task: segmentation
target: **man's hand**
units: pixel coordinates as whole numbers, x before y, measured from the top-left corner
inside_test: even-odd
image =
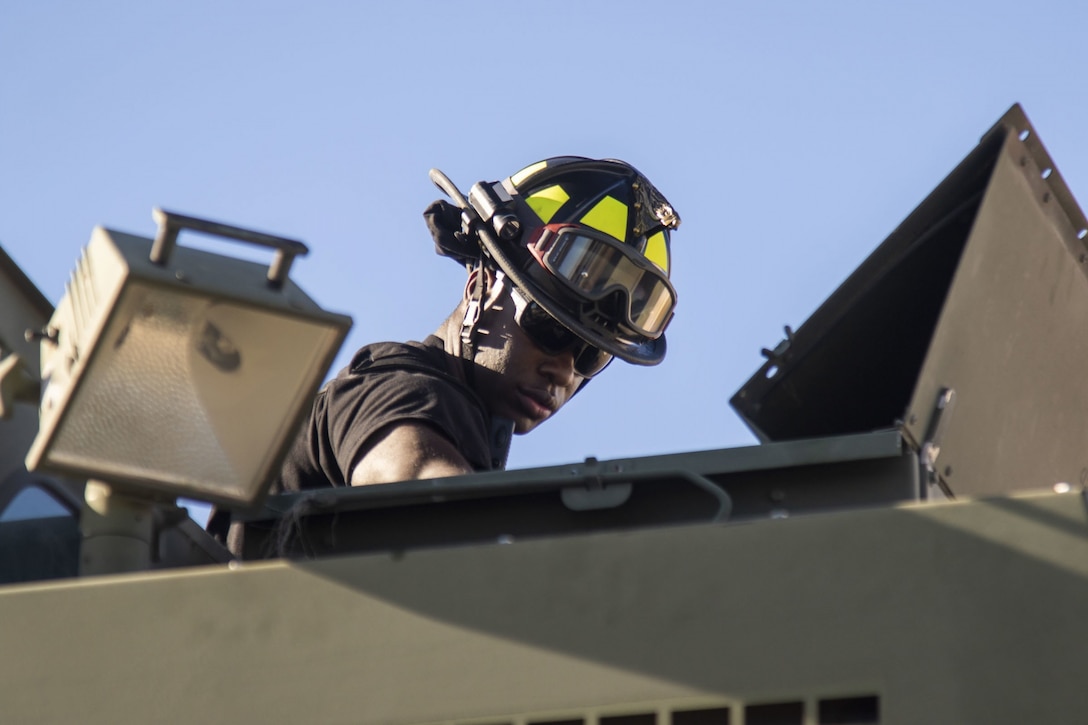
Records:
[[[351,482],[353,486],[409,480],[461,475],[473,472],[473,468],[450,441],[433,427],[422,423],[404,422],[389,426],[375,435],[371,443],[352,471]]]

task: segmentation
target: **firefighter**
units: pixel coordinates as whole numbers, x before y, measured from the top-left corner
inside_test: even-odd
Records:
[[[282,491],[439,477],[504,468],[512,433],[525,434],[556,413],[586,382],[601,372],[615,356],[640,366],[660,364],[666,353],[665,330],[673,314],[677,296],[670,282],[670,235],[681,220],[661,193],[637,170],[623,161],[556,156],[534,164],[500,182],[475,184],[467,200],[437,170],[431,175],[457,202],[435,201],[423,213],[439,253],[466,266],[467,280],[460,303],[436,331],[421,342],[369,344],[357,351],[349,365],[319,391],[309,418],[286,461],[277,487]]]

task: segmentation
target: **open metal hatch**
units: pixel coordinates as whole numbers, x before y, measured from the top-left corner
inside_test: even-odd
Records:
[[[29,474],[24,464],[24,457],[38,429],[39,345],[37,340],[28,338],[27,331],[44,329],[53,311],[52,305],[10,256],[0,246],[0,522],[12,517],[11,504],[18,498],[19,507],[31,511],[77,511],[81,485]]]
[[[1079,370],[1088,352],[1088,223],[1020,106],[1015,104],[982,138],[979,144],[804,323],[773,350],[764,350],[767,360],[729,402],[762,441],[777,441],[898,428],[946,493],[975,495],[1085,481],[1088,476],[1088,379]]]

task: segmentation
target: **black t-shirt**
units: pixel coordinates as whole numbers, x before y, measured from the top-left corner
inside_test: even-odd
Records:
[[[435,427],[449,439],[476,471],[501,468],[506,460],[493,456],[491,442],[491,419],[482,401],[462,379],[461,360],[445,352],[442,340],[431,335],[422,343],[375,343],[359,349],[348,366],[318,392],[310,415],[287,457],[273,492],[292,491],[322,487],[347,485],[360,452],[375,433],[393,423],[411,421],[422,422]]]

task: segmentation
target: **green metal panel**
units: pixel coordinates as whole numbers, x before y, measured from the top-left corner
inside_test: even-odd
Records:
[[[39,358],[38,344],[25,339],[24,334],[27,329],[38,329],[46,323],[53,311],[53,307],[40,291],[8,254],[0,246],[0,314],[0,348],[5,352],[17,352],[27,363],[28,369],[37,374]]]
[[[917,460],[895,429],[862,434],[669,455],[602,461],[354,488],[327,489],[270,498],[262,510],[240,515],[247,522],[242,557],[246,559],[369,551],[384,551],[609,530],[721,520],[740,521],[787,517],[819,511],[891,504],[925,497],[919,481]]]
[[[732,525],[697,525],[410,552],[195,568],[171,574],[144,574],[0,588],[0,668],[5,718],[15,722],[295,722],[334,723],[527,722],[548,713],[614,712],[693,705],[770,702],[866,694],[879,697],[881,723],[979,723],[1078,722],[1088,704],[1081,670],[1088,641],[1083,625],[1083,605],[1088,599],[1088,519],[1081,494],[1048,495],[874,509]]]
[[[936,400],[943,389],[955,390],[956,402],[942,431],[936,470],[951,490],[964,495],[1088,481],[1088,432],[1083,425],[1088,404],[1088,376],[1083,375],[1083,361],[1088,359],[1088,275],[1085,270],[1086,248],[1071,217],[1055,196],[1056,178],[1042,178],[1044,168],[1055,177],[1049,161],[1036,156],[1015,133],[1009,133],[979,208],[905,416],[907,434],[921,444],[929,433]]]
[[[4,380],[0,371],[0,384],[8,389],[1,394],[6,396],[8,418],[0,418],[0,520],[13,501],[29,486],[40,484],[59,502],[51,506],[56,509],[78,500],[82,490],[81,482],[52,479],[28,473],[24,463],[26,453],[37,432],[39,419],[36,391],[28,389],[15,396],[15,388],[9,386],[18,379],[39,381],[39,344],[37,340],[27,339],[26,332],[44,329],[53,311],[53,307],[13,260],[0,247],[0,366],[12,363],[18,355],[18,369],[12,368],[10,379]],[[11,550],[0,553],[0,581],[5,581],[1,572],[8,570],[6,563],[13,560]],[[15,563],[15,568],[21,571],[31,571],[33,564]],[[35,553],[27,553],[27,559],[41,561]],[[68,571],[71,567],[65,562],[58,570]],[[39,503],[48,494],[42,493]],[[0,539],[11,540],[0,534]],[[56,543],[56,536],[49,540]]]

